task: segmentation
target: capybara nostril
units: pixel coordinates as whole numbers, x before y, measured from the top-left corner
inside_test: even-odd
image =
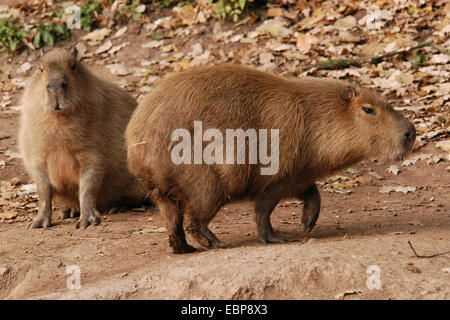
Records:
[[[416,133],[415,129],[413,125],[412,124],[409,128],[409,129],[405,134],[404,132],[404,137],[405,135],[406,139],[410,140],[414,140],[416,135]]]

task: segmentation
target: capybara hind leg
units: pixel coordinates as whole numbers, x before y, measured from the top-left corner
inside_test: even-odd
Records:
[[[71,208],[64,207],[66,208],[61,208],[59,211],[59,220],[62,220],[70,218],[74,218],[79,216],[79,209],[73,207]]]
[[[256,217],[257,231],[259,239],[264,243],[281,243],[293,241],[289,239],[275,233],[272,227],[270,220],[270,216],[273,210],[279,201],[280,197],[276,194],[270,194],[264,193],[259,196],[257,200],[255,209],[256,213]]]
[[[316,223],[319,216],[320,210],[320,205],[321,201],[320,194],[315,184],[312,184],[307,190],[297,197],[304,201],[304,207],[303,211],[302,222],[304,226],[304,230],[308,233],[310,233],[314,227]]]
[[[191,221],[189,225],[186,229],[199,244],[205,247],[214,249],[219,248],[228,248],[233,246],[228,243],[221,242],[208,227],[204,225],[202,226],[200,223]]]
[[[42,227],[43,228],[51,227],[52,205],[52,190],[49,178],[46,173],[44,169],[38,169],[33,180],[36,181],[36,185],[39,198],[39,205],[38,214],[36,218],[30,223],[28,227],[29,229]]]
[[[154,201],[158,207],[161,213],[166,219],[166,224],[169,237],[169,243],[173,250],[173,254],[178,254],[194,252],[196,249],[191,246],[187,244],[183,227],[183,216],[181,211],[175,202],[165,197],[159,196],[158,199],[154,199]]]
[[[208,227],[209,222],[214,218],[220,208],[216,206],[216,207],[206,211],[210,213],[204,214],[200,213],[201,208],[195,209],[200,212],[193,212],[194,209],[188,207],[184,209],[185,216],[189,217],[189,223],[186,229],[200,245],[204,246],[204,247],[216,249],[217,248],[227,248],[232,246],[230,244],[221,242]]]
[[[76,225],[77,228],[85,229],[92,224],[97,225],[101,222],[101,217],[99,213],[96,209],[96,200],[103,177],[103,173],[99,167],[92,166],[84,169],[80,179],[80,218]]]

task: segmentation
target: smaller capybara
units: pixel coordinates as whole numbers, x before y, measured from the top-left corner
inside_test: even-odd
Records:
[[[63,206],[59,218],[75,217],[79,212],[80,216],[76,227],[86,228],[91,224],[98,224],[101,219],[99,212],[122,210],[130,206],[141,205],[145,198],[144,190],[133,175],[128,171],[126,160],[126,152],[124,135],[127,124],[137,104],[134,98],[116,85],[106,82],[93,75],[82,62],[77,60],[77,51],[75,47],[71,50],[54,49],[43,56],[41,66],[27,84],[22,100],[23,107],[20,126],[19,139],[20,149],[25,167],[36,185],[39,198],[39,212],[28,228],[51,227],[52,205],[53,200]]]
[[[273,231],[270,220],[271,213],[279,201],[288,197],[295,197],[304,201],[303,225],[309,233],[316,223],[320,209],[320,196],[315,181],[365,159],[376,157],[399,159],[409,153],[415,141],[415,127],[375,92],[359,85],[328,79],[307,77],[298,79],[290,79],[242,66],[226,65],[196,68],[170,76],[160,82],[152,92],[145,97],[136,110],[126,130],[129,168],[139,179],[166,219],[170,245],[175,253],[187,253],[195,249],[186,243],[182,217],[188,218],[187,229],[200,244],[214,248],[224,246],[208,228],[208,224],[225,203],[245,199],[255,201],[257,232],[261,242],[282,242],[288,240]]]

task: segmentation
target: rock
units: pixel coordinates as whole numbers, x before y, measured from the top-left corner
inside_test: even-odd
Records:
[[[4,277],[5,276],[9,273],[11,268],[8,266],[1,266],[0,269],[0,278]]]

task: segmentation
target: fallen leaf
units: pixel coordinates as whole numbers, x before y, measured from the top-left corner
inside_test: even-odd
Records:
[[[172,11],[177,18],[181,20],[182,24],[187,25],[193,25],[196,21],[195,22],[196,14],[195,9],[190,5],[183,5],[185,6],[179,7],[180,6],[174,7]]]
[[[434,156],[426,162],[428,163],[426,164],[433,165],[438,163],[442,160],[445,160],[446,158],[445,159],[444,155],[436,155]]]
[[[302,33],[298,35],[296,45],[300,53],[304,54],[308,53],[311,48],[312,45],[316,43],[317,43],[317,38],[314,37],[314,36],[304,33]]]
[[[285,19],[281,17],[277,17],[274,19],[268,19],[264,21],[261,25],[256,28],[256,32],[257,31],[270,34],[276,37],[280,36],[281,37],[286,37],[292,34],[293,32],[290,28],[286,28],[287,23],[286,19]]]
[[[112,48],[112,44],[111,40],[109,40],[107,41],[96,50],[96,54],[100,54],[105,52],[111,49]]]
[[[410,271],[414,273],[421,273],[421,271],[418,267],[414,266],[414,264],[413,263],[409,263],[406,268],[406,270]]]
[[[391,173],[395,175],[397,175],[400,171],[400,169],[395,165],[391,165],[390,167],[386,169],[386,171]]]
[[[353,28],[355,25],[356,27],[357,22],[356,18],[353,16],[350,15],[343,18],[339,19],[335,22],[335,26],[341,29],[345,30]]]
[[[436,147],[440,148],[445,151],[445,152],[450,153],[450,140],[442,140],[444,141],[440,141],[435,143]]]
[[[142,48],[157,48],[162,46],[164,42],[163,40],[153,40],[151,41],[146,43],[140,46],[142,46]]]
[[[122,64],[118,63],[113,64],[107,65],[106,66],[112,74],[122,76],[128,75],[132,73],[132,72],[131,68],[128,68]]]
[[[23,195],[28,194],[35,193],[37,192],[36,185],[34,184],[25,184],[27,185],[22,185],[20,188],[21,192],[18,193],[18,195]]]
[[[385,177],[381,175],[374,171],[370,171],[369,174],[370,175],[375,178],[379,180],[383,180],[384,178]]]
[[[144,13],[146,9],[146,8],[145,4],[141,4],[139,5],[135,8],[135,11],[138,13]]]
[[[445,64],[449,62],[450,60],[450,55],[444,54],[434,54],[429,61],[429,63],[434,64]]]
[[[17,70],[18,73],[24,73],[30,70],[32,66],[29,62],[26,62],[22,64]]]
[[[272,7],[267,10],[267,16],[272,17],[282,16],[283,12],[283,9],[280,7]]]
[[[357,169],[351,168],[347,168],[344,172],[355,175],[355,174],[359,174],[358,173]]]
[[[265,65],[272,62],[275,58],[270,52],[264,52],[260,54],[259,57],[260,64]]]
[[[359,183],[359,184],[363,184],[368,183],[372,181],[372,178],[368,177],[361,176],[356,178],[355,177],[355,181]]]
[[[410,192],[414,192],[416,191],[416,187],[411,187],[405,186],[407,187],[399,186],[384,186],[382,187],[381,187],[379,192],[382,193],[386,193],[388,194],[392,192],[398,192],[406,194]]]
[[[141,230],[132,233],[135,234],[139,234],[156,233],[162,233],[167,232],[167,229],[164,227],[149,226],[148,228],[145,228]]]
[[[194,56],[202,54],[204,50],[203,51],[203,47],[201,43],[195,43],[192,47],[192,55]]]
[[[108,52],[108,54],[112,55],[118,52],[119,51],[123,48],[129,45],[129,42],[124,42],[126,43],[123,43],[119,45],[112,47]]]
[[[3,220],[10,220],[15,218],[19,215],[18,214],[17,212],[6,212],[4,213],[0,213],[0,219]]]
[[[107,28],[100,28],[102,29],[97,29],[87,34],[81,38],[83,40],[92,42],[97,43],[101,41],[111,33],[111,29]]]
[[[125,34],[128,29],[128,28],[129,27],[125,26],[123,27],[118,30],[117,31],[112,37],[114,39],[120,37]]]
[[[417,163],[418,159],[409,159],[405,160],[402,164],[402,166],[408,166],[413,165]]]

